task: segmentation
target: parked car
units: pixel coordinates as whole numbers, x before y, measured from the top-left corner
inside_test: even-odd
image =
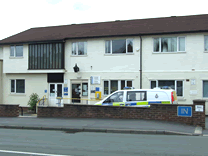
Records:
[[[132,89],[122,90],[118,90],[114,92],[102,100],[96,103],[95,104],[95,105],[114,106],[124,106],[143,107],[150,107],[151,102],[152,103],[165,104],[178,104],[176,92],[174,90],[170,89],[164,89],[156,88],[154,89]]]

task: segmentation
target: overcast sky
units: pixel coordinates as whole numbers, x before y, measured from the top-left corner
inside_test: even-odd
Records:
[[[208,14],[208,2],[205,0],[199,0],[195,1],[187,0],[0,0],[0,40],[18,33],[31,28],[36,27],[40,27],[61,25],[65,25],[75,23],[87,23],[108,21],[136,19],[149,18],[161,17],[174,16],[193,15],[198,14]]]

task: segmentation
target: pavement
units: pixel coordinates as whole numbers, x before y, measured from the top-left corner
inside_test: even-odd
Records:
[[[171,135],[181,135],[198,136],[203,134],[208,135],[208,127],[204,130],[200,127],[193,126],[172,122],[161,121],[151,120],[127,119],[103,119],[81,118],[39,118],[34,114],[26,114],[25,116],[13,117],[15,118],[9,117],[1,117],[0,124],[0,128],[20,129],[49,130],[57,130],[66,131],[70,133],[83,132],[92,132],[115,133],[119,133],[142,134],[150,134]],[[208,122],[208,118],[206,121]]]

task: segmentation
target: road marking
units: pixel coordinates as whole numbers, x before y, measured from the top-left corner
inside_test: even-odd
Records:
[[[25,152],[17,151],[12,151],[4,150],[0,150],[0,152],[5,153],[13,153],[18,154],[16,153],[20,154],[24,154],[33,155],[48,156],[71,156],[69,155],[60,155],[52,154],[38,153]]]
[[[208,135],[202,135],[207,137]]]

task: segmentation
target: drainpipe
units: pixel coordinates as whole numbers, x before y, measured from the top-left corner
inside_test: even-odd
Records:
[[[140,35],[140,89],[142,89],[142,38]]]

